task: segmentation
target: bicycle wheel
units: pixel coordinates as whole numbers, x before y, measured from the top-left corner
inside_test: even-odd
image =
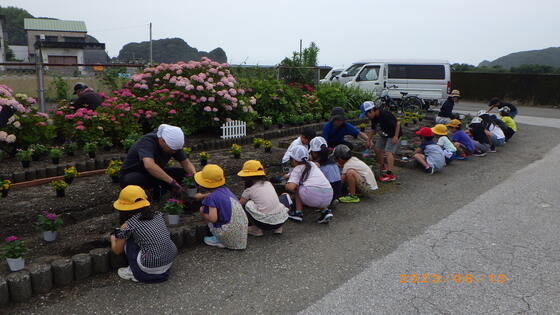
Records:
[[[408,96],[403,100],[403,104],[402,105],[403,111],[412,112],[418,113],[424,106],[424,104],[423,100],[415,96]]]

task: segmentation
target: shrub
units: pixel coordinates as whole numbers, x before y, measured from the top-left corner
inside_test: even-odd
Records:
[[[61,148],[57,147],[52,147],[49,152],[49,156],[52,158],[60,158],[62,156],[63,152],[63,150]]]
[[[31,161],[33,151],[29,150],[24,150],[18,149],[17,153],[16,154],[16,159],[23,162],[26,161]]]
[[[84,152],[91,153],[93,153],[97,151],[97,147],[98,149],[97,143],[93,142],[87,142],[89,143],[85,143],[83,148]]]

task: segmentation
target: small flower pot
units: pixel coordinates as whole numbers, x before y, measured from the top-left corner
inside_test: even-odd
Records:
[[[90,158],[95,158],[96,157],[96,153],[94,152],[88,152],[89,159]]]
[[[109,146],[104,146],[103,149],[105,151],[110,151],[111,149],[111,147]]]
[[[272,148],[266,148],[265,147],[264,152],[269,153],[270,153]]]
[[[18,271],[24,269],[25,265],[25,261],[23,257],[19,257],[17,258],[6,258],[9,268],[12,272]]]
[[[283,125],[282,124],[278,124],[278,129],[282,129],[283,127]]]
[[[39,161],[40,157],[39,155],[34,155],[34,154],[31,156],[33,162],[34,161]]]
[[[199,161],[201,162],[200,163],[201,167],[203,167],[208,164],[208,160],[204,159]]]
[[[71,151],[72,152],[67,152],[66,155],[69,156],[74,156],[75,154],[75,152]]]
[[[43,231],[43,239],[47,242],[52,242],[56,240],[57,236],[57,232],[55,231]]]
[[[57,158],[53,157],[52,159],[52,163],[55,164],[59,164],[60,160],[60,158],[56,157]]]
[[[197,191],[197,188],[187,188],[186,191],[187,197],[192,198],[196,195]]]
[[[168,223],[171,225],[178,225],[180,220],[179,221],[180,217],[181,216],[177,215],[168,214],[167,219],[168,217]]]
[[[241,155],[240,153],[234,153],[233,155],[235,159],[240,159]]]
[[[65,197],[65,190],[63,189],[57,189],[56,192],[56,196],[61,198],[64,197]]]
[[[23,168],[29,168],[31,163],[31,161],[21,161],[21,164]]]
[[[113,175],[115,176],[111,176],[112,183],[119,183],[120,181],[120,177],[117,175]]]
[[[259,147],[260,149],[260,143],[255,143],[254,146],[254,148],[258,149]]]
[[[2,198],[7,198],[9,191],[9,189],[5,190],[2,190],[1,194]]]
[[[68,184],[70,185],[70,183],[71,185],[74,179],[74,177],[64,177],[64,181]]]

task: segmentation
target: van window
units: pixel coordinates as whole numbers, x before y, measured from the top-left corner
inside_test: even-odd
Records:
[[[367,66],[369,67],[364,67],[358,76],[357,82],[358,81],[377,81],[379,77],[379,73],[380,67],[378,66]]]
[[[329,79],[329,80],[333,80],[336,76],[340,74],[343,71],[338,70],[334,70],[336,71],[333,71]]]
[[[359,69],[363,67],[364,64],[354,64],[350,67],[349,67],[347,71],[346,70],[348,76],[355,76],[359,70]]]
[[[442,80],[445,79],[445,69],[444,65],[406,65],[390,64],[389,67],[388,74],[389,78],[402,79],[438,79]]]

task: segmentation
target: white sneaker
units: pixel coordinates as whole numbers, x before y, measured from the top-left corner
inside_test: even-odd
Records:
[[[124,267],[118,269],[118,273],[119,277],[125,280],[131,280],[135,282],[139,282],[138,281],[134,276],[130,268],[131,267]]]
[[[224,246],[215,236],[205,236],[203,240],[206,245],[212,246],[220,248],[225,248],[225,244]]]

